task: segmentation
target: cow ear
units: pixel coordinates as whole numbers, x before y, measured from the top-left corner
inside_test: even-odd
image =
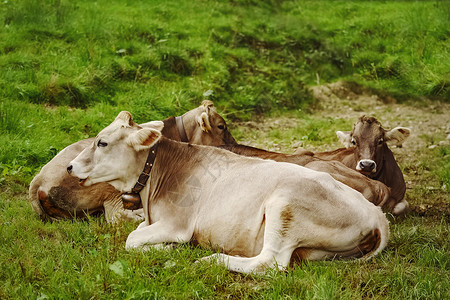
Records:
[[[132,146],[135,150],[139,151],[147,149],[151,147],[160,139],[162,135],[161,131],[150,128],[143,128],[131,134],[127,139],[127,143]]]
[[[209,116],[206,112],[202,112],[200,116],[199,116],[197,121],[198,121],[199,126],[201,127],[202,131],[207,132],[208,132],[211,130],[210,119],[209,121]]]
[[[127,111],[121,111],[117,116],[115,119],[115,121],[121,120],[122,121],[126,123],[130,126],[133,126],[133,121],[131,113],[130,113]]]
[[[214,109],[214,103],[212,101],[208,100],[203,100],[201,104],[201,106],[203,106],[206,110],[207,112],[210,109]]]
[[[143,123],[139,125],[140,127],[145,128],[151,128],[160,131],[164,128],[164,123],[161,121],[150,121],[152,122]]]
[[[197,121],[203,132],[208,132],[212,129],[210,119],[210,117],[215,111],[214,103],[212,101],[208,100],[203,100],[200,106],[200,108],[202,112],[198,118]]]
[[[397,127],[385,133],[385,139],[389,144],[394,145],[401,147],[403,142],[410,136],[411,129],[404,127]]]
[[[347,148],[348,148],[352,146],[351,141],[351,132],[349,131],[337,131],[336,134],[340,142]]]

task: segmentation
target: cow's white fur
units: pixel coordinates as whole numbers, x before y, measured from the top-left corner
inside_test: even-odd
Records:
[[[209,176],[201,162],[189,168],[190,175],[201,177],[202,189],[199,199],[188,206],[176,205],[168,195],[151,203],[151,210],[148,206],[150,199],[150,180],[141,193],[144,205],[145,221],[127,237],[126,249],[140,248],[166,242],[188,242],[194,236],[201,245],[212,245],[224,252],[203,259],[208,260],[218,259],[232,270],[245,273],[260,272],[272,267],[283,268],[289,265],[292,253],[297,248],[309,248],[307,259],[324,259],[347,252],[358,246],[361,239],[377,228],[380,232],[382,242],[369,256],[375,255],[386,246],[389,234],[388,222],[380,208],[367,201],[360,193],[333,179],[330,175],[287,163],[280,163],[239,156],[228,151],[202,146],[190,146],[202,152],[207,152],[210,157],[220,157],[228,162],[220,166],[210,166],[217,176]],[[99,133],[97,138],[108,142],[108,147],[88,147],[71,162],[73,175],[86,180],[86,185],[106,180],[120,191],[129,191],[135,183],[149,152],[141,149],[150,147],[160,139],[156,130],[150,131],[127,125],[123,115]],[[183,184],[178,191],[179,196],[189,192],[188,186]],[[139,147],[134,146],[139,139],[147,141]],[[147,139],[142,138],[143,133],[148,133]]]
[[[78,182],[72,178],[68,177],[66,169],[68,163],[72,160],[86,147],[92,143],[91,139],[86,139],[68,146],[59,153],[48,163],[43,167],[39,174],[35,176],[30,184],[29,193],[29,197],[30,203],[34,211],[45,218],[57,219],[57,215],[49,216],[40,203],[40,194],[48,198],[51,188],[63,188],[68,194],[58,194],[59,200],[63,199],[63,204],[68,211],[85,211],[92,212],[104,210],[106,220],[113,223],[119,220],[134,220],[139,221],[143,219],[143,209],[132,211],[123,209],[121,194],[117,191],[113,190],[109,184],[103,184],[92,186],[88,189],[78,186]],[[204,100],[200,106],[185,113],[182,117],[184,126],[189,142],[195,144],[216,145],[220,145],[234,141],[230,133],[222,128],[226,128],[226,124],[223,119],[217,112],[212,102],[208,100]],[[202,116],[210,127],[207,133],[204,127],[199,126],[198,119]],[[155,121],[139,124],[143,128],[155,126]],[[161,130],[161,127],[154,127],[154,129]],[[63,214],[58,217],[64,218]]]
[[[349,131],[337,131],[336,134],[340,142],[347,148],[348,148],[352,146],[351,141],[351,132]]]
[[[393,129],[386,132],[385,135],[386,141],[391,144],[397,146],[401,146],[402,144],[410,135],[411,130],[409,128],[403,127],[397,127]]]

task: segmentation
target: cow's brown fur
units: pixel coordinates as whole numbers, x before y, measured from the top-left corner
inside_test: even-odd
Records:
[[[173,191],[177,191],[180,187],[180,185],[185,183],[190,175],[189,170],[194,167],[199,158],[197,153],[190,144],[174,144],[169,146],[166,140],[162,138],[162,141],[158,143],[157,157],[149,179],[152,183],[151,188],[151,199],[160,199],[164,197],[169,193]],[[170,169],[165,165],[167,161],[170,161]],[[187,161],[186,157],[190,158]]]
[[[396,161],[392,152],[386,143],[385,137],[387,130],[384,129],[379,121],[372,117],[362,116],[354,126],[351,135],[355,141],[355,146],[347,148],[340,148],[332,151],[315,153],[314,157],[322,159],[340,161],[349,168],[356,169],[358,163],[362,157],[360,148],[364,147],[372,152],[373,157],[369,158],[376,163],[376,172],[360,172],[374,180],[380,181],[390,188],[390,195],[388,200],[383,204],[383,208],[391,212],[397,204],[403,200],[406,189],[406,185],[401,171]]]
[[[288,205],[282,212],[280,217],[281,217],[282,226],[281,231],[281,236],[286,236],[286,234],[291,224],[293,217],[293,213],[290,207]]]
[[[376,205],[383,206],[389,196],[389,189],[383,184],[370,179],[356,171],[353,170],[339,162],[322,159],[314,156],[314,153],[308,151],[297,154],[290,155],[281,153],[272,152],[248,146],[236,144],[237,145],[229,145],[219,146],[222,148],[241,155],[253,157],[258,157],[264,159],[269,159],[281,162],[287,162],[292,163],[318,171],[326,172],[332,176],[337,180],[361,192],[368,200]]]

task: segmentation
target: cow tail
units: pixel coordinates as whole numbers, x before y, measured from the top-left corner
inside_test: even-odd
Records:
[[[376,255],[380,252],[386,247],[389,237],[389,223],[384,215],[380,210],[378,215],[379,215],[378,221],[372,228],[359,242],[357,246],[350,250],[342,252],[336,253],[335,256],[338,257],[350,259],[355,259],[359,258],[365,260],[366,260]]]
[[[358,246],[363,259],[368,259],[376,255],[384,249],[387,245],[389,237],[389,222],[386,218],[384,214],[380,211],[378,221],[379,219],[378,225],[366,235],[360,242]]]
[[[43,211],[41,206],[40,203],[40,197],[44,197],[47,196],[45,192],[41,191],[39,191],[40,185],[37,180],[37,176],[31,181],[29,189],[29,200],[32,207],[35,212],[41,215],[42,215]]]

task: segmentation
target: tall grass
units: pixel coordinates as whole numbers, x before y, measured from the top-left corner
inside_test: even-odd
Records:
[[[24,0],[2,3],[2,19],[5,26],[1,30],[0,51],[2,55],[0,64],[5,71],[1,75],[2,96],[34,102],[85,108],[100,101],[117,104],[116,99],[119,95],[149,85],[158,86],[163,94],[167,83],[173,83],[192,93],[191,102],[200,101],[204,92],[212,90],[211,98],[220,102],[231,110],[247,110],[265,112],[275,107],[294,108],[308,103],[309,96],[305,88],[318,81],[327,82],[343,77],[364,81],[381,89],[388,89],[402,96],[434,96],[448,99],[448,57],[449,37],[448,2],[312,1],[257,2],[247,1],[198,1],[194,2],[164,1],[135,1],[128,3],[105,1],[80,1],[75,4],[65,0],[44,2]]]

